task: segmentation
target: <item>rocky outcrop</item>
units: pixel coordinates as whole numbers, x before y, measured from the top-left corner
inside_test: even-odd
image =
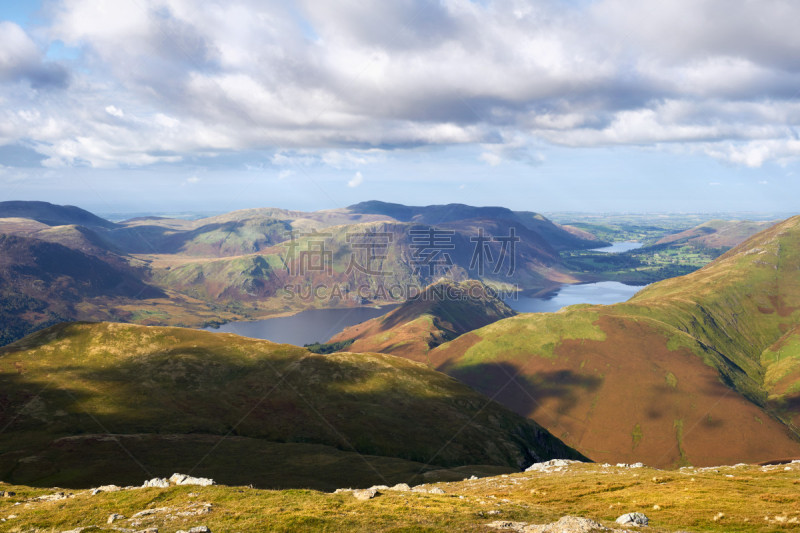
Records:
[[[542,525],[530,524],[523,522],[497,521],[487,524],[487,527],[500,530],[512,531],[522,533],[621,533],[625,530],[607,528],[600,523],[590,519],[579,517],[569,516],[565,516],[555,522]]]
[[[626,526],[647,526],[649,522],[648,517],[642,513],[637,512],[625,513],[627,514],[622,515],[616,519],[616,523]]]

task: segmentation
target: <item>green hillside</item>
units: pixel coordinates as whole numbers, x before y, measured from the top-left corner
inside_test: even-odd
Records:
[[[98,493],[0,483],[0,490],[10,495],[0,498],[0,516],[9,518],[0,525],[9,531],[73,531],[80,527],[90,531],[149,530],[170,533],[203,526],[214,532],[391,532],[424,532],[428,533],[520,531],[554,533],[620,533],[640,528],[621,528],[614,519],[631,511],[646,514],[650,524],[640,530],[655,533],[677,532],[766,533],[796,530],[800,517],[797,492],[798,464],[761,466],[743,465],[673,471],[592,464],[572,464],[535,471],[423,485],[413,490],[379,490],[373,498],[361,501],[350,492],[326,493],[309,490],[263,490],[246,486],[172,486],[168,488],[108,488]],[[572,521],[572,527],[565,526],[564,516],[587,518],[593,523]]]
[[[417,479],[428,471],[472,465],[479,469],[516,469],[541,458],[578,456],[534,423],[510,412],[448,377],[403,359],[381,354],[340,353],[322,356],[294,346],[196,330],[103,323],[71,323],[48,328],[0,350],[0,443],[0,479],[29,484],[56,484],[73,487],[112,482],[135,483],[145,471],[160,475],[195,469],[232,483],[257,482],[269,487],[303,486],[329,488],[336,474],[357,463],[344,478],[358,485],[377,483],[386,478],[396,482]],[[364,465],[358,454],[378,457]],[[247,458],[239,467],[229,454]]]
[[[650,285],[625,303],[608,306],[574,306],[553,314],[522,315],[498,321],[430,351],[430,363],[523,414],[534,417],[556,435],[596,460],[639,460],[657,465],[714,464],[743,461],[762,461],[787,456],[800,456],[797,431],[800,390],[796,326],[800,319],[800,217],[794,217],[763,231],[696,272]]]

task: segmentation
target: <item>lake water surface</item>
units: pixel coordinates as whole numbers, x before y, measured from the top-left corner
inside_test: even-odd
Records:
[[[274,342],[295,344],[300,346],[316,342],[324,342],[345,328],[384,314],[396,306],[387,306],[380,308],[365,307],[361,308],[326,309],[309,310],[290,316],[262,320],[230,322],[217,328],[206,328],[210,331],[228,332],[248,337],[270,340]],[[612,304],[627,300],[644,286],[631,286],[616,282],[601,282],[573,285],[565,285],[545,295],[531,296],[519,296],[515,299],[506,299],[507,305],[519,312],[554,312],[566,306],[582,303],[597,304]],[[602,252],[618,253],[640,247],[642,243],[632,242],[619,242],[607,247],[595,249]]]
[[[317,342],[325,342],[345,328],[384,314],[397,306],[391,305],[379,308],[369,307],[333,309],[316,309],[304,311],[291,316],[252,321],[239,321],[226,323],[217,328],[205,328],[209,331],[228,332],[247,337],[270,340],[274,342],[294,344],[300,346]]]
[[[620,242],[614,242],[609,246],[591,249],[591,251],[603,252],[608,253],[620,253],[639,248],[643,245],[641,242],[627,241]]]
[[[583,303],[606,305],[626,301],[645,286],[633,286],[611,281],[573,285],[565,285],[554,291],[545,295],[531,296],[519,296],[515,299],[508,298],[505,303],[515,311],[527,313],[536,312],[555,312],[566,306]]]

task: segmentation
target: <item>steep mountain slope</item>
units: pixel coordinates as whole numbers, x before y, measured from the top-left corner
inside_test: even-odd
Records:
[[[121,227],[112,232],[110,238],[119,243],[127,252],[145,254],[177,254],[195,257],[224,257],[255,253],[288,239],[291,231],[308,232],[336,225],[386,220],[393,220],[388,217],[380,216],[351,214],[343,210],[333,210],[313,212],[294,211],[274,208],[252,208],[191,221],[155,217],[133,219],[120,223]]]
[[[109,229],[116,228],[115,224],[78,207],[57,205],[38,201],[5,201],[0,203],[0,218],[22,218],[34,220],[50,226],[69,225],[77,225]]]
[[[195,259],[154,255],[152,264],[154,281],[160,285],[200,298],[222,301],[233,300],[247,302],[273,298],[276,303],[311,306],[341,305],[365,300],[380,302],[403,301],[412,290],[417,291],[443,276],[459,280],[478,279],[501,288],[519,287],[539,289],[577,281],[561,264],[558,254],[536,233],[517,223],[500,220],[464,220],[436,227],[412,223],[381,222],[334,226],[319,232],[304,235],[255,254],[215,259]],[[519,241],[505,249],[501,239],[513,233]],[[482,251],[472,239],[483,231]]]
[[[518,212],[502,207],[478,207],[459,204],[420,206],[408,206],[378,201],[368,201],[352,205],[347,208],[349,213],[370,214],[388,216],[402,222],[414,222],[432,225],[439,225],[461,220],[478,219],[504,220],[517,222],[537,233],[555,250],[590,248],[603,246],[607,244],[587,232],[573,228],[566,228],[554,223],[538,213],[524,211]]]
[[[430,363],[523,414],[533,416],[552,432],[595,460],[626,461],[640,460],[654,465],[713,464],[800,456],[796,427],[800,405],[800,389],[796,326],[800,319],[800,217],[795,217],[763,231],[695,273],[653,284],[625,303],[608,306],[575,306],[554,314],[518,315],[466,334],[429,352]]]
[[[515,312],[494,296],[484,284],[470,280],[459,283],[443,280],[425,288],[422,293],[382,316],[348,328],[331,338],[329,343],[353,342],[347,349],[352,351],[389,353],[422,362],[427,361],[427,350],[467,332],[503,318],[513,316]]]
[[[116,315],[111,306],[117,300],[129,301],[164,297],[162,290],[142,282],[137,271],[120,260],[105,261],[94,255],[56,243],[28,237],[0,234],[0,344],[11,342],[43,326],[69,319],[92,316],[111,318]],[[82,233],[67,232],[69,237],[81,242]]]
[[[268,486],[289,486],[301,479],[310,486],[327,487],[333,471],[341,471],[343,451],[384,457],[362,471],[364,478],[353,482],[371,484],[390,477],[397,482],[433,469],[473,465],[516,468],[542,458],[578,456],[534,423],[512,413],[448,377],[411,362],[387,355],[344,353],[321,356],[298,347],[189,329],[137,326],[110,323],[57,325],[0,349],[0,428],[0,478],[31,483],[57,482],[65,486],[106,482],[120,472],[114,463],[126,462],[123,483],[133,483],[147,470],[191,469],[202,465],[205,473],[223,479],[260,479]],[[226,455],[238,447],[238,453],[308,460],[316,454],[316,475],[304,465],[302,475],[292,479],[270,478],[266,473],[288,470],[249,456],[237,467]],[[231,435],[240,440],[222,444]],[[301,449],[299,443],[318,447]],[[163,464],[166,456],[174,464]]]

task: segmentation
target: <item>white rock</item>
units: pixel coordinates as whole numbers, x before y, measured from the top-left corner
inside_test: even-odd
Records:
[[[208,478],[203,478],[195,477],[183,474],[175,473],[169,478],[169,481],[177,485],[193,485],[206,486],[215,485],[215,480]]]
[[[380,494],[377,489],[371,488],[367,489],[353,490],[353,495],[356,499],[364,501],[371,499],[375,497]]]
[[[617,518],[616,522],[621,525],[643,526],[647,526],[649,521],[648,517],[642,513],[636,512],[627,513]]]
[[[153,478],[148,480],[143,483],[142,487],[168,488],[170,485],[169,481],[165,478]]]
[[[541,472],[545,472],[558,471],[569,466],[569,465],[582,462],[581,461],[562,459],[554,459],[544,462],[534,463],[523,471],[528,472],[534,471]]]

